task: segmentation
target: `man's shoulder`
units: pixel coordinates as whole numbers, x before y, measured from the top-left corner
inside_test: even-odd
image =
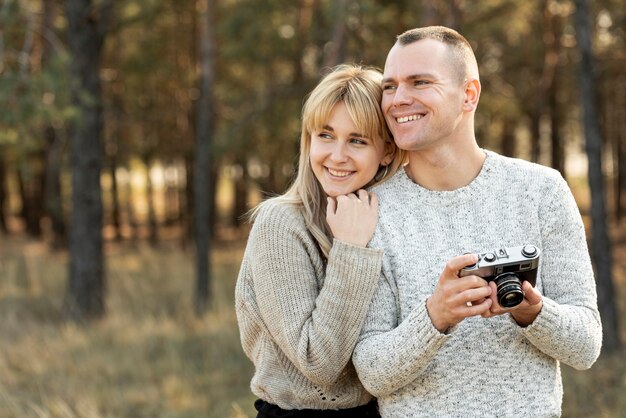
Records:
[[[504,156],[491,151],[487,151],[488,157],[494,160],[494,166],[502,171],[507,173],[507,176],[515,177],[535,183],[543,181],[553,182],[562,179],[562,175],[556,169],[533,162],[524,159]]]
[[[374,186],[369,191],[376,193],[380,197],[384,195],[397,194],[403,187],[403,180],[406,176],[404,169],[401,167],[395,174],[385,181]]]

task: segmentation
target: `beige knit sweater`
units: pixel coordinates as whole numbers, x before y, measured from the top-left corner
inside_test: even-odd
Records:
[[[307,229],[298,209],[292,206],[269,201],[264,204],[251,230],[236,286],[236,310],[243,350],[256,367],[251,383],[251,391],[260,398],[285,409],[339,409],[355,407],[369,402],[373,397],[365,391],[358,379],[350,358],[380,276],[383,254],[381,250],[357,247],[335,240],[327,262],[323,257],[315,241]]]

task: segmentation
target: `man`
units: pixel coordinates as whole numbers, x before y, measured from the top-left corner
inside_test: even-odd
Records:
[[[380,198],[379,224],[370,245],[385,249],[383,276],[352,359],[364,386],[378,399],[382,417],[528,416],[551,417],[561,414],[562,390],[559,362],[563,362],[577,369],[588,369],[600,354],[601,330],[593,275],[580,214],[567,184],[556,170],[480,149],[475,138],[474,116],[481,90],[476,60],[468,41],[453,30],[441,26],[414,29],[400,35],[388,54],[384,71],[382,109],[398,146],[409,151],[409,165],[374,190]],[[541,249],[535,287],[525,280],[521,286],[525,296],[519,305],[505,309],[499,304],[495,282],[461,271],[479,260],[476,254],[530,245]]]

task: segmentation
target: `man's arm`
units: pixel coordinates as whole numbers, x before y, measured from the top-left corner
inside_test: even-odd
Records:
[[[427,366],[448,337],[437,330],[429,319],[424,300],[398,325],[399,310],[391,283],[383,277],[371,303],[359,340],[354,350],[352,359],[359,377],[365,388],[373,395],[379,397],[394,392],[414,380]]]
[[[540,271],[543,291],[541,311],[531,323],[521,331],[529,341],[544,353],[577,369],[585,369],[591,367],[600,353],[602,337],[601,321],[597,307],[597,299],[593,272],[586,241],[584,226],[575,201],[567,184],[559,175],[545,194],[552,197],[546,205],[540,208],[540,218],[542,225],[542,257]]]

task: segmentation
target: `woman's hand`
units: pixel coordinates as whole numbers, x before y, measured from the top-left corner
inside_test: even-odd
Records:
[[[328,197],[327,212],[326,219],[331,230],[334,238],[347,243],[358,246],[365,247],[372,237],[376,226],[378,213],[378,199],[376,195],[361,189],[354,193],[346,195],[341,195],[334,198]]]

